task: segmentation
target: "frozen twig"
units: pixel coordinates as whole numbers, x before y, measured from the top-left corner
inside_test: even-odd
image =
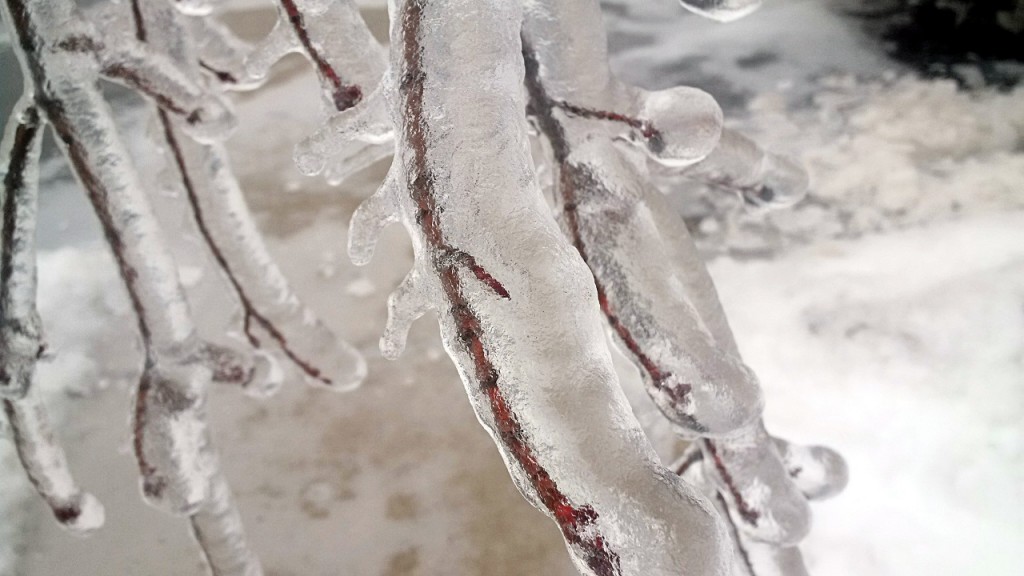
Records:
[[[49,506],[60,525],[77,534],[86,535],[104,524],[104,507],[91,493],[83,492],[71,474],[65,455],[50,424],[46,409],[35,389],[31,389],[20,399],[2,399],[3,411],[8,421],[17,453],[30,481],[38,493]]]
[[[135,397],[134,446],[141,473],[143,493],[152,504],[173,513],[191,515],[213,505],[223,517],[225,500],[213,500],[210,493],[220,474],[205,422],[206,389],[216,368],[234,364],[224,360],[225,350],[214,353],[196,334],[172,258],[166,248],[138,176],[117,133],[109,110],[95,83],[101,76],[119,70],[114,76],[144,90],[147,95],[175,110],[188,125],[210,135],[221,128],[216,105],[172,65],[137,42],[107,35],[101,44],[94,29],[69,0],[4,0],[3,15],[17,41],[27,92],[33,96],[43,119],[48,122],[92,204],[122,276],[137,319],[145,353],[145,365]],[[23,444],[49,450],[40,412],[7,410],[18,421],[26,421]],[[61,488],[69,499],[75,491],[65,485]],[[50,448],[48,458],[59,460]],[[127,58],[121,64],[114,55]]]
[[[104,521],[104,508],[94,496],[81,490],[71,473],[64,453],[50,424],[46,409],[34,384],[36,362],[43,352],[40,322],[36,308],[36,268],[34,244],[38,201],[38,165],[42,136],[42,121],[29,93],[16,105],[0,146],[0,156],[3,186],[0,198],[0,370],[0,401],[18,455],[30,481],[63,527],[80,534],[85,534],[100,527]]]

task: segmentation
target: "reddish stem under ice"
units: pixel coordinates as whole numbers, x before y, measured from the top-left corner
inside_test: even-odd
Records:
[[[639,129],[643,125],[660,139],[660,134],[645,121],[636,120],[619,114],[596,111],[573,106],[550,98],[540,79],[538,61],[524,43],[524,57],[526,68],[526,84],[530,99],[530,113],[534,115],[551,144],[555,159],[559,167],[559,178],[558,189],[562,197],[562,209],[570,240],[588,266],[593,270],[593,265],[580,227],[578,207],[580,193],[589,189],[596,190],[604,187],[587,168],[570,160],[570,146],[563,127],[555,118],[551,110],[556,107],[564,108],[577,115],[591,114],[598,118],[625,122]],[[594,280],[601,309],[619,338],[647,374],[654,388],[667,395],[674,406],[681,407],[690,402],[691,385],[686,383],[670,384],[674,373],[661,367],[646,353],[629,328],[620,318],[613,306],[601,281],[594,274]],[[697,432],[706,428],[695,419],[677,410],[673,418],[686,420],[686,425]]]
[[[720,456],[717,447],[713,441],[708,439],[704,439],[703,444],[713,458],[714,466],[733,499],[738,513],[745,521],[756,527],[760,518],[760,513],[756,510],[743,498],[723,460]]]
[[[348,84],[343,81],[340,74],[326,59],[312,40],[307,29],[304,16],[296,4],[294,0],[280,0],[290,23],[305,51],[314,64],[320,76],[326,80],[331,86],[333,102],[337,111],[344,111],[358,104],[362,99],[363,95],[361,87],[355,84]]]
[[[227,278],[238,298],[243,309],[243,330],[251,345],[257,348],[261,347],[260,340],[252,333],[252,324],[254,320],[275,341],[286,356],[307,375],[329,386],[334,382],[311,362],[304,359],[290,348],[287,337],[267,318],[258,311],[250,299],[244,287],[233,272],[224,254],[217,244],[207,224],[190,171],[170,118],[162,107],[157,111],[164,137],[171,152],[180,175],[196,225],[210,250],[215,260]],[[147,35],[145,23],[142,17],[139,0],[132,0],[132,10],[136,31],[136,38],[141,42],[147,42]]]
[[[503,298],[510,299],[508,291],[468,254],[449,244],[442,231],[433,175],[427,161],[429,127],[425,117],[423,104],[424,88],[427,72],[423,65],[420,38],[424,0],[408,0],[401,15],[404,44],[405,73],[399,90],[404,97],[405,138],[413,153],[409,193],[417,208],[416,220],[433,255],[433,263],[458,331],[457,336],[465,351],[472,359],[479,388],[487,397],[499,440],[522,470],[544,506],[553,516],[567,541],[579,551],[589,567],[599,576],[616,576],[621,573],[619,555],[606,547],[604,538],[593,529],[599,514],[589,505],[574,506],[545,468],[536,459],[527,434],[498,384],[500,375],[490,359],[482,338],[483,332],[479,316],[464,295],[458,265],[468,266],[475,276]],[[456,254],[456,258],[445,258],[446,254]]]

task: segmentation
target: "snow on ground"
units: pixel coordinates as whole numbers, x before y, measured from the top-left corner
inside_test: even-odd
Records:
[[[768,427],[786,439],[838,447],[850,461],[851,483],[845,494],[815,506],[816,525],[803,549],[815,576],[1012,575],[1024,536],[1024,116],[1022,94],[958,93],[945,84],[880,72],[880,58],[816,2],[778,1],[746,21],[727,27],[684,16],[676,23],[658,15],[680,9],[672,2],[630,3],[631,18],[612,18],[613,44],[634,33],[634,49],[621,44],[616,68],[663,82],[698,84],[721,96],[739,126],[801,155],[812,170],[815,201],[791,214],[778,213],[754,238],[771,238],[741,259],[718,257],[711,266],[742,350],[766,387]],[[572,575],[556,527],[520,499],[490,441],[474,418],[430,316],[414,326],[404,358],[387,363],[375,349],[385,316],[385,297],[412,263],[408,243],[400,229],[387,232],[371,266],[355,269],[344,256],[344,234],[350,211],[384,173],[379,165],[338,191],[299,175],[290,163],[290,147],[316,123],[317,91],[307,69],[296,59],[276,70],[278,84],[239,99],[243,126],[231,145],[236,168],[270,245],[299,291],[326,320],[367,355],[371,374],[364,388],[342,397],[294,384],[266,402],[217,388],[211,401],[214,432],[253,541],[271,575]],[[27,490],[8,443],[0,441],[0,575],[36,576],[72,573],[177,576],[199,574],[199,563],[183,524],[141,503],[127,432],[128,406],[138,355],[124,296],[87,208],[63,171],[51,165],[41,213],[40,309],[55,358],[40,369],[40,383],[59,416],[72,467],[107,506],[107,527],[90,539],[75,539],[55,527],[46,510]],[[219,277],[208,270],[192,277],[199,323],[209,331],[220,330],[229,309],[223,298],[210,299]],[[734,213],[710,239],[734,247],[750,246],[750,229],[729,222],[753,222],[753,216]],[[667,446],[664,426],[642,414],[660,446]],[[635,390],[638,376],[621,360],[622,379]],[[188,252],[188,230],[178,234],[178,253]]]

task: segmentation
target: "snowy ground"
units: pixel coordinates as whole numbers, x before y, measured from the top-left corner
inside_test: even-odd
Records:
[[[610,2],[615,65],[630,80],[655,88],[683,82],[704,87],[721,99],[738,126],[803,157],[815,179],[810,203],[791,213],[756,218],[729,204],[687,212],[717,257],[710,265],[743,352],[766,388],[768,428],[785,438],[837,447],[851,462],[851,483],[844,495],[815,507],[816,525],[804,548],[815,576],[1016,574],[1024,530],[1024,92],[960,94],[944,83],[912,80],[886,60],[815,0],[776,0],[746,21],[725,27],[683,15],[674,2]],[[343,255],[350,211],[384,173],[380,165],[339,190],[300,176],[290,164],[290,146],[315,123],[316,87],[299,60],[276,70],[279,83],[239,102],[244,125],[231,144],[236,168],[272,249],[306,302],[367,355],[371,375],[363,388],[343,397],[293,384],[271,400],[256,401],[231,390],[216,390],[211,401],[216,437],[254,543],[271,575],[572,575],[555,526],[520,500],[491,442],[476,422],[430,317],[417,323],[401,361],[385,362],[375,348],[385,317],[385,297],[412,263],[407,239],[398,228],[387,232],[372,265],[358,270]],[[141,504],[127,433],[128,395],[138,360],[125,298],[89,211],[57,162],[49,165],[41,226],[40,309],[55,358],[41,369],[40,383],[61,415],[72,467],[107,506],[107,527],[86,541],[62,533],[28,491],[6,443],[0,443],[0,575],[82,575],[183,576],[201,573],[184,524]],[[200,322],[213,331],[225,323],[225,298],[212,296],[220,280],[210,272],[187,274]],[[130,140],[145,166],[158,166],[139,136]],[[183,257],[196,252],[187,232],[177,243]],[[638,376],[621,360],[622,379],[634,387]],[[641,413],[664,447],[663,429]],[[267,14],[257,14],[247,25],[258,29]]]

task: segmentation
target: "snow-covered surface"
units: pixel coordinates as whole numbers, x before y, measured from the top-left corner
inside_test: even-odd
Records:
[[[647,20],[645,48],[620,51],[617,68],[664,84],[700,82],[713,72],[739,126],[804,157],[812,172],[812,191],[877,224],[842,235],[821,227],[834,212],[826,210],[801,228],[800,241],[774,246],[770,257],[751,260],[718,259],[710,266],[743,352],[766,388],[768,429],[788,440],[825,443],[840,450],[850,462],[851,482],[844,495],[815,507],[815,526],[803,550],[816,576],[934,574],[1014,575],[1024,537],[1024,155],[1024,94],[961,94],[940,83],[880,76],[880,58],[813,1],[776,1],[749,19],[725,26],[687,16],[676,23]],[[343,256],[347,219],[384,174],[380,165],[337,190],[303,177],[291,165],[291,146],[311,130],[318,108],[318,87],[301,62],[274,70],[281,82],[239,101],[242,126],[229,151],[272,251],[306,302],[368,357],[370,378],[357,392],[339,396],[291,382],[277,397],[258,402],[230,389],[214,389],[211,405],[214,434],[255,546],[271,575],[408,574],[568,575],[573,572],[555,527],[521,500],[491,442],[476,421],[441,344],[431,315],[414,325],[405,354],[397,363],[383,360],[375,348],[385,319],[385,296],[409,268],[412,257],[403,231],[388,230],[371,265],[357,269]],[[138,356],[126,299],[92,217],[64,171],[50,164],[41,205],[39,306],[54,359],[40,368],[41,385],[61,427],[73,471],[107,506],[107,526],[85,541],[59,530],[26,487],[6,440],[0,446],[0,574],[26,576],[65,574],[191,575],[199,573],[199,560],[183,523],[147,507],[139,498],[136,469],[128,443],[128,387],[134,382]],[[685,62],[696,53],[707,56],[691,77],[654,75],[660,65]],[[224,300],[209,299],[195,305],[210,330],[222,322]],[[672,450],[664,426],[641,405],[641,420],[652,429],[666,458]],[[643,396],[637,375],[622,358],[618,366],[632,398]],[[193,293],[208,294],[219,279],[209,270],[188,282]],[[682,13],[674,2],[631,3],[634,11],[658,10]],[[822,80],[829,70],[874,75],[872,80]],[[763,52],[764,66],[738,67],[735,59]],[[638,26],[616,18],[611,30]]]

